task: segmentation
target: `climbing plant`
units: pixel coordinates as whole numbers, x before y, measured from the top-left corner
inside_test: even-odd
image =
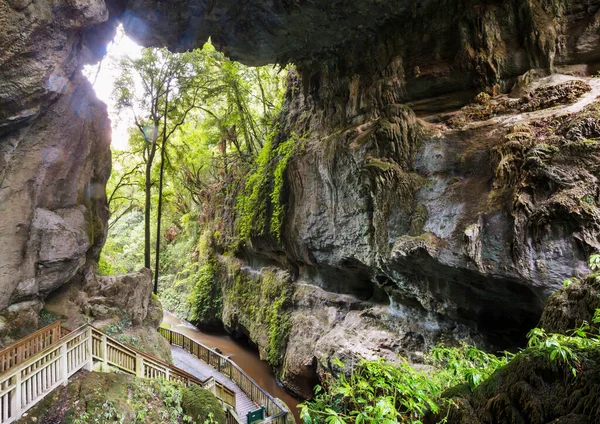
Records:
[[[285,209],[282,196],[286,169],[290,160],[304,145],[304,140],[294,134],[274,148],[274,141],[278,133],[277,128],[269,134],[269,136],[255,162],[254,168],[247,176],[243,192],[238,198],[237,206],[238,216],[238,231],[240,239],[249,241],[252,236],[263,236],[269,233],[279,241],[281,237],[281,228]]]

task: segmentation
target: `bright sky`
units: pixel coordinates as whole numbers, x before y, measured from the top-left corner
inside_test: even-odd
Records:
[[[100,64],[100,70],[98,73],[98,65],[84,67],[84,74],[92,83],[98,98],[108,105],[108,110],[110,118],[112,122],[112,147],[118,150],[125,150],[128,146],[128,128],[133,124],[133,118],[130,112],[123,111],[119,114],[114,110],[113,103],[111,96],[113,89],[114,82],[118,76],[117,66],[119,61],[125,57],[138,57],[141,53],[142,47],[139,46],[126,36],[122,28],[123,27],[119,27],[115,39],[109,44],[107,54]]]

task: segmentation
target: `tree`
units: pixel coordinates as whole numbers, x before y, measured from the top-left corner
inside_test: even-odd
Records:
[[[131,109],[135,126],[139,131],[141,145],[136,146],[143,159],[145,199],[144,214],[144,266],[151,268],[151,194],[153,183],[152,172],[157,154],[160,150],[160,169],[159,174],[156,236],[156,250],[154,292],[158,289],[158,269],[160,249],[160,238],[165,164],[169,139],[185,122],[187,116],[215,87],[215,82],[210,80],[210,75],[206,70],[206,51],[200,49],[180,54],[174,54],[165,49],[148,48],[143,50],[140,58],[126,58],[119,63],[120,75],[115,84],[114,96],[118,110]]]

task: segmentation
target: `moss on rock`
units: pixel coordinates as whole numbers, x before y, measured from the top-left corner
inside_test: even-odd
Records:
[[[582,325],[584,321],[590,322],[596,309],[600,308],[600,282],[597,275],[592,274],[582,279],[572,282],[569,286],[554,293],[548,300],[539,323],[538,327],[545,329],[547,333],[564,333],[570,329],[577,328]]]
[[[560,361],[552,361],[546,352],[538,350],[528,350],[518,355],[506,366],[498,370],[487,380],[471,392],[459,388],[447,391],[445,396],[454,402],[435,418],[427,422],[442,422],[445,416],[448,423],[473,424],[526,424],[595,422],[600,413],[600,349],[588,349],[575,351],[579,359],[577,376],[573,375],[569,366]]]
[[[183,389],[183,394],[182,405],[184,413],[197,423],[204,423],[210,418],[217,423],[225,423],[226,419],[224,411],[216,397],[212,393],[197,386],[193,386]]]
[[[139,379],[129,375],[113,373],[80,372],[65,386],[59,387],[33,408],[19,422],[24,424],[57,423],[67,424],[110,423],[167,423],[178,424],[191,421],[185,419],[187,413],[182,406],[187,389],[180,385],[170,382],[155,380]],[[221,424],[225,422],[223,411],[218,401],[211,393],[203,391],[203,403],[195,406],[194,413],[199,417],[213,413],[215,421]]]
[[[223,267],[222,281],[223,291],[223,322],[226,327],[243,332],[255,343],[259,346],[262,356],[272,365],[276,367],[282,363],[291,325],[291,301],[293,293],[293,287],[288,273],[274,268],[264,268],[257,272],[250,270],[242,269],[242,262],[232,257],[223,256],[221,260]]]

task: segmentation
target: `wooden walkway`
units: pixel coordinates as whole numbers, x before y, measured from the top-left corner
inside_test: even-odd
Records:
[[[242,406],[237,398],[239,389],[233,390],[211,377],[201,380],[191,374],[115,340],[88,324],[82,326],[72,331],[67,331],[58,323],[43,328],[12,345],[0,351],[0,424],[10,424],[16,421],[28,410],[37,404],[60,385],[66,385],[71,377],[83,368],[91,372],[96,364],[102,363],[102,370],[107,371],[113,368],[140,378],[160,378],[188,385],[197,385],[211,391],[226,405],[225,412],[229,423],[241,423],[232,412],[233,407]]]
[[[214,368],[178,346],[171,345],[171,349],[173,360],[173,365],[202,380],[212,377],[219,382],[236,393],[236,411],[240,418],[245,421],[247,412],[258,407],[250,399],[232,380],[220,373]]]

